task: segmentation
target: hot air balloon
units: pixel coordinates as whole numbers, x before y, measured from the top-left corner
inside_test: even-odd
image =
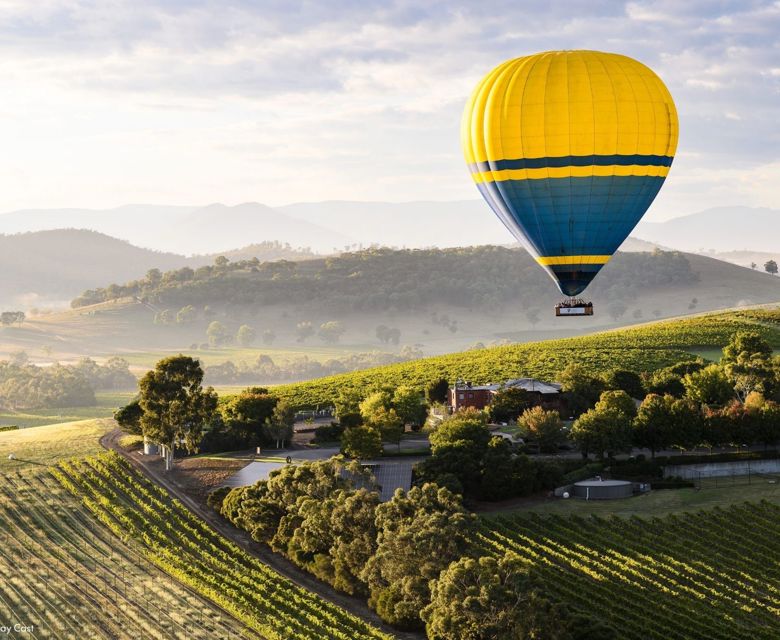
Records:
[[[509,60],[496,67],[477,85],[464,110],[461,132],[464,155],[475,184],[495,214],[556,282],[562,294],[569,298],[555,308],[558,315],[592,315],[592,305],[577,299],[641,219],[662,186],[672,162],[678,140],[678,118],[672,97],[660,78],[644,64],[620,54],[576,50],[546,52]]]

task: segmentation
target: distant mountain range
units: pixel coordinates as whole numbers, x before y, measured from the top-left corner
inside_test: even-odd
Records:
[[[93,231],[70,229],[59,229],[0,236],[0,304],[4,308],[11,306],[23,308],[67,305],[71,299],[86,289],[103,285],[107,282],[123,282],[141,277],[152,267],[164,271],[185,266],[196,267],[214,262],[215,253],[187,257],[183,255],[140,248],[126,241]],[[287,246],[269,242],[223,253],[233,261],[255,257],[262,261],[282,259],[298,260],[314,257],[311,253],[294,250]]]
[[[395,203],[338,201],[293,204],[274,208],[258,203],[246,203],[234,206],[214,204],[203,207],[187,206],[130,205],[106,210],[72,209],[23,210],[0,214],[0,234],[65,228],[89,229],[153,250],[186,255],[219,253],[266,241],[289,243],[293,248],[307,247],[318,253],[337,253],[347,248],[375,245],[416,248],[437,246],[442,247],[490,244],[512,244],[512,237],[481,200],[447,202],[417,202]],[[723,252],[739,250],[780,253],[780,209],[725,207],[712,209],[660,223],[642,221],[632,235],[656,245],[693,252]]]
[[[33,231],[72,228],[92,230],[127,241],[137,246],[154,250],[189,255],[225,252],[252,244],[270,241],[288,243],[293,247],[310,247],[318,251],[332,252],[335,247],[342,247],[353,242],[348,236],[316,224],[291,217],[279,211],[258,203],[248,203],[230,207],[220,204],[214,204],[204,207],[133,205],[103,210],[74,209],[38,210],[23,210],[0,214],[0,233],[9,234]]]
[[[719,207],[672,219],[661,223],[649,222],[640,222],[632,235],[681,250],[700,253],[741,251],[746,250],[753,252],[768,252],[780,257],[780,209],[740,207]]]

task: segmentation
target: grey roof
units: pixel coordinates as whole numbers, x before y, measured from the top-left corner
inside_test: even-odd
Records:
[[[410,457],[408,458],[385,458],[363,462],[372,472],[380,489],[380,498],[383,502],[391,499],[396,489],[401,488],[407,491],[411,488],[412,472],[413,465],[424,458]],[[271,471],[285,466],[284,458],[277,461],[256,461],[249,464],[232,476],[225,482],[225,486],[235,487],[250,485],[262,479],[267,479]],[[300,452],[290,452],[294,462],[300,462],[306,459]],[[309,459],[322,459],[313,457]]]
[[[513,387],[518,387],[528,391],[533,391],[545,394],[555,394],[560,393],[562,384],[545,382],[530,378],[520,378],[508,380],[502,383],[493,383],[485,385],[468,386],[463,383],[456,383],[455,389],[459,390],[464,389],[497,391],[502,388]]]
[[[412,467],[420,459],[385,459],[361,462],[371,470],[380,489],[380,500],[383,502],[389,501],[398,487],[408,492],[411,487],[412,473]],[[362,484],[358,482],[356,486]]]

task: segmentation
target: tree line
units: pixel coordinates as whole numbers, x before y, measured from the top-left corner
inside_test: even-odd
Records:
[[[707,364],[701,360],[675,365],[631,379],[631,374],[625,372],[623,388],[608,390],[581,370],[569,371],[563,387],[580,402],[579,409],[586,409],[573,424],[570,435],[584,454],[593,453],[601,458],[636,447],[649,449],[653,457],[657,451],[671,448],[688,449],[698,446],[716,447],[754,445],[769,447],[780,443],[780,357],[774,357],[771,345],[756,332],[737,332],[725,348],[719,364]],[[643,398],[638,408],[634,398]]]
[[[259,356],[252,362],[241,361],[237,364],[231,361],[205,367],[205,379],[208,384],[243,384],[281,382],[310,379],[368,368],[418,359],[423,356],[421,350],[405,345],[398,354],[378,352],[362,352],[325,360],[321,362],[304,356],[282,360],[277,363],[270,356],[263,354]]]
[[[92,406],[96,405],[95,390],[135,388],[137,381],[129,370],[129,364],[122,358],[110,358],[103,366],[88,358],[84,358],[75,365],[64,365],[57,363],[47,367],[42,367],[27,363],[26,355],[22,352],[12,360],[0,361],[0,402],[2,406],[13,410]]]
[[[132,401],[114,413],[115,419],[128,433],[140,435],[161,447],[168,471],[173,467],[175,451],[180,448],[190,454],[202,451],[227,451],[272,444],[279,448],[291,439],[295,414],[291,406],[262,387],[250,387],[238,394],[219,398],[213,387],[203,387],[204,373],[199,361],[188,356],[179,355],[162,359],[138,381],[138,396]]]
[[[170,309],[193,307],[235,305],[246,307],[285,304],[346,312],[393,310],[410,311],[443,304],[470,309],[500,309],[510,305],[537,308],[540,299],[552,300],[548,278],[525,251],[491,246],[450,249],[400,250],[376,248],[319,260],[261,262],[257,259],[232,261],[221,255],[213,264],[193,269],[188,267],[164,272],[153,268],[141,279],[87,291],[70,303],[74,308],[129,296]],[[658,286],[691,284],[699,279],[682,253],[657,251],[653,253],[634,253],[618,254],[594,285],[593,295],[609,302],[634,300],[637,291]],[[165,322],[174,322],[173,312],[169,311]]]

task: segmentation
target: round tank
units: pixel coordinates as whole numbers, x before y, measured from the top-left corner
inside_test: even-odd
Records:
[[[150,441],[146,438],[144,438],[143,451],[143,455],[157,455],[159,451],[159,446],[156,444]]]
[[[575,483],[574,488],[574,496],[580,498],[591,500],[615,499],[629,497],[633,496],[633,485],[630,481],[612,480],[590,479]]]

